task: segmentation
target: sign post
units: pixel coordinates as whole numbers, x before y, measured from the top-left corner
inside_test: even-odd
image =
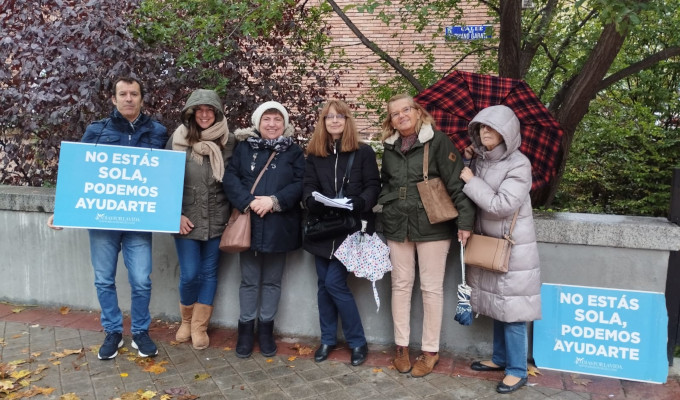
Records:
[[[179,231],[186,154],[184,152],[134,147],[68,142],[62,142],[61,146],[55,203],[54,225],[64,227],[88,228],[109,230],[175,232]]]
[[[668,361],[666,355],[667,331],[668,319],[665,306],[665,295],[660,293],[563,285],[543,284],[541,289],[542,319],[534,322],[534,358],[538,367],[542,368],[655,383],[665,383],[668,375]]]

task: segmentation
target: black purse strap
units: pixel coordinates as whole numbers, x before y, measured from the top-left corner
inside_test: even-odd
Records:
[[[344,192],[345,184],[349,181],[351,173],[351,171],[356,151],[352,151],[349,156],[347,165],[340,190],[338,194],[338,198],[343,198],[345,197]]]

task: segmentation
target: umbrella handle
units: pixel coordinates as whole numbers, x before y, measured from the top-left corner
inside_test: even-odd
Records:
[[[462,276],[462,284],[464,285],[466,284],[465,271],[464,252],[464,247],[461,241],[460,244],[460,257]]]

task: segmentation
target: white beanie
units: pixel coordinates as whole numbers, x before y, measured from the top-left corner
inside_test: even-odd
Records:
[[[289,126],[289,116],[287,111],[283,105],[275,101],[269,101],[264,103],[257,107],[252,116],[251,121],[254,127],[259,130],[260,121],[262,116],[267,110],[274,109],[278,111],[283,115],[284,119],[284,129]]]

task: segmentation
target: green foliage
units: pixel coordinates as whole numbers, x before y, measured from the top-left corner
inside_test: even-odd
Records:
[[[670,200],[670,186],[673,167],[680,165],[680,130],[664,128],[651,108],[636,104],[625,104],[615,101],[611,92],[591,104],[591,113],[584,119],[582,127],[574,141],[561,187],[552,206],[565,211],[595,213],[667,216]]]
[[[56,179],[58,147],[62,140],[78,140],[89,123],[107,116],[112,109],[109,86],[119,75],[133,75],[145,83],[144,111],[156,117],[172,132],[179,123],[179,112],[190,92],[198,88],[216,89],[223,99],[230,129],[249,126],[251,113],[261,102],[274,99],[284,104],[291,112],[291,119],[301,141],[312,131],[316,121],[316,107],[326,96],[327,76],[323,47],[328,41],[327,30],[318,10],[287,0],[253,1],[185,0],[170,2],[163,0],[105,0],[90,2],[71,0],[51,0],[31,1],[5,0],[0,18],[4,30],[0,42],[0,95],[0,184],[41,186],[52,184]]]

